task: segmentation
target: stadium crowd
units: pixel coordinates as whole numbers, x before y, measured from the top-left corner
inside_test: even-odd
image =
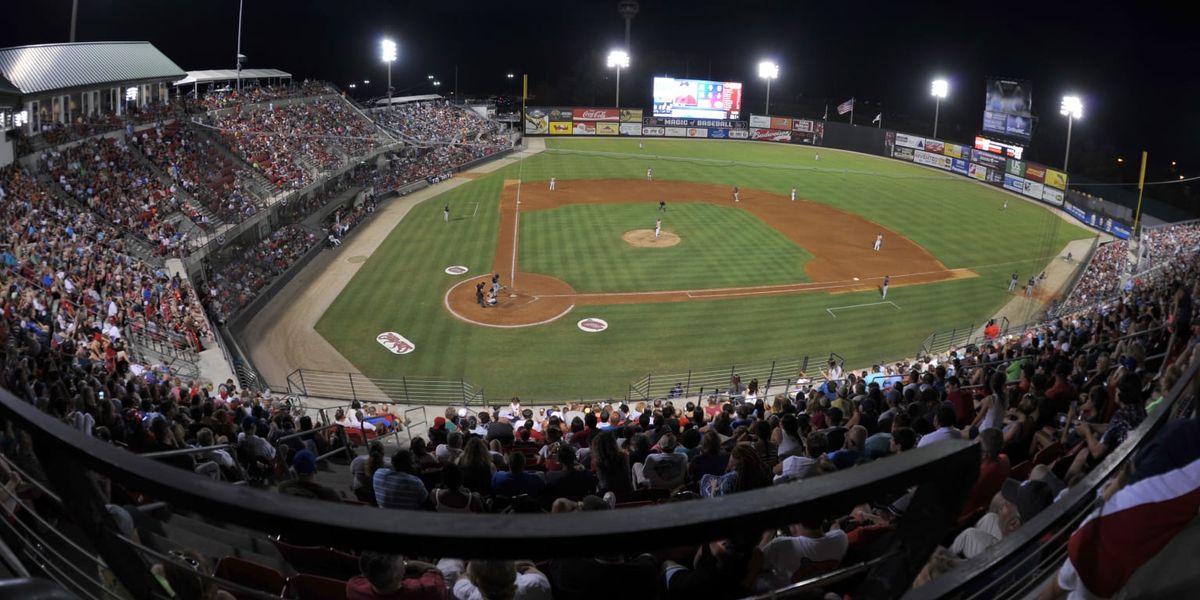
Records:
[[[180,186],[199,201],[222,221],[236,222],[255,213],[258,199],[247,189],[251,176],[221,153],[209,139],[204,139],[190,128],[176,122],[134,135],[130,140],[138,145],[143,154]]]
[[[1115,295],[1119,292],[1122,276],[1126,274],[1128,242],[1119,240],[1099,246],[1066,299],[1057,305],[1052,312],[1056,314],[1066,314]]]
[[[224,322],[253,299],[277,277],[288,270],[296,261],[301,256],[317,242],[317,236],[300,225],[295,224],[282,227],[247,248],[232,247],[224,250],[236,254],[234,258],[219,269],[207,269],[207,295],[205,303],[217,322]]]
[[[445,143],[471,141],[477,134],[494,131],[496,126],[493,122],[484,119],[468,110],[455,107],[445,100],[436,100],[395,104],[389,108],[373,111],[370,116],[382,127],[398,132],[406,137],[422,142]]]
[[[232,89],[220,91],[211,91],[205,94],[198,100],[189,100],[189,108],[205,111],[216,110],[232,107],[244,104],[252,104],[282,99],[307,97],[336,94],[337,92],[328,83],[307,80],[297,85],[275,86],[243,85],[240,91]]]

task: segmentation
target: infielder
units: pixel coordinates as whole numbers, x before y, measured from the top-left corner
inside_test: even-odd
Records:
[[[665,201],[660,200],[659,207],[658,205],[658,210],[661,212],[666,212],[667,210],[667,206],[665,202]]]
[[[656,239],[660,237],[661,231],[662,219],[658,218],[656,221],[655,230],[655,237]]]
[[[1035,278],[1031,277],[1027,283],[1025,290],[1025,297],[1032,297],[1033,290],[1036,284]]]
[[[739,188],[735,186],[732,192],[733,198],[735,202],[740,202],[739,194],[740,194]]]
[[[648,168],[646,172],[646,177],[647,181],[652,181],[653,174],[652,169],[653,168]]]
[[[555,191],[556,187],[556,179],[555,177],[551,177],[549,181],[549,191]]]
[[[443,211],[444,221],[448,223],[449,219],[450,211],[448,204],[446,204]]]
[[[796,188],[792,187],[790,191],[790,200],[794,202],[796,199]]]
[[[877,252],[881,250],[882,243],[883,237],[882,233],[878,233],[876,237],[873,246],[873,250]]]
[[[1008,292],[1014,292],[1019,282],[1019,276],[1017,272],[1013,272],[1010,281],[1008,288]]]
[[[881,300],[885,300],[887,295],[890,283],[890,275],[884,277],[881,288],[882,294]]]

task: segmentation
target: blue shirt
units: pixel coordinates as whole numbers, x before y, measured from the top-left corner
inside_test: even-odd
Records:
[[[500,496],[537,495],[545,486],[544,480],[536,474],[529,472],[522,472],[518,476],[508,471],[501,471],[492,476],[492,489],[495,494]]]
[[[373,484],[377,503],[380,508],[405,509],[415,510],[420,508],[429,494],[421,479],[412,474],[396,471],[385,467],[377,470],[373,476]]]
[[[840,470],[854,466],[859,458],[862,456],[860,452],[852,450],[842,449],[826,454],[827,458]]]

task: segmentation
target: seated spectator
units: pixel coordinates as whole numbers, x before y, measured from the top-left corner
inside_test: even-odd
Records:
[[[981,458],[980,471],[974,486],[963,506],[960,519],[969,517],[977,510],[986,508],[1008,477],[1010,466],[1008,457],[1001,453],[1003,442],[1003,435],[999,429],[989,428],[981,431],[979,437]]]
[[[775,536],[775,532],[767,532],[761,545],[763,563],[757,586],[759,591],[769,591],[785,587],[792,583],[793,575],[800,568],[813,563],[830,563],[830,570],[840,563],[848,549],[847,535],[839,528],[834,528],[827,531],[820,520],[811,520],[792,525],[786,529],[790,535]]]
[[[1076,427],[1076,431],[1086,444],[1085,450],[1078,453],[1067,474],[1066,481],[1071,485],[1096,464],[1112,449],[1124,441],[1129,432],[1138,426],[1146,417],[1140,379],[1135,372],[1127,372],[1118,380],[1114,399],[1117,407],[1102,434],[1098,435],[1094,432],[1094,426],[1087,422],[1081,422]]]
[[[446,583],[441,573],[435,565],[426,562],[406,560],[403,556],[369,552],[362,552],[359,557],[359,566],[361,574],[350,579],[346,585],[346,600],[445,600],[448,596]]]
[[[276,450],[267,440],[257,435],[258,422],[254,417],[248,416],[242,420],[242,431],[238,435],[238,444],[240,448],[245,448],[253,457],[270,462],[275,458]]]
[[[482,438],[473,437],[467,442],[463,453],[458,462],[463,474],[463,483],[467,488],[484,496],[490,496],[492,492],[492,481],[496,468],[489,451]]]
[[[515,440],[515,434],[513,426],[508,418],[501,416],[487,425],[487,434],[485,438],[488,442],[495,440],[499,441],[502,445],[511,446]]]
[[[747,538],[734,538],[700,545],[690,567],[671,560],[664,560],[661,566],[667,600],[694,600],[698,598],[727,599],[742,598],[753,594],[757,572],[754,563],[760,554],[753,541]]]
[[[956,421],[956,416],[953,407],[943,404],[936,409],[934,426],[937,428],[928,434],[922,435],[917,445],[920,448],[939,441],[949,439],[962,439],[962,433],[953,425]]]
[[[385,456],[383,444],[376,439],[368,445],[368,454],[364,456],[357,456],[351,462],[350,468],[352,477],[351,490],[359,501],[372,505],[376,505],[376,499],[373,480],[375,472],[384,466]]]
[[[494,493],[499,496],[506,496],[511,497],[523,495],[538,495],[546,485],[540,474],[528,472],[524,470],[526,460],[524,454],[515,451],[509,457],[509,471],[497,472],[493,477],[491,486]]]
[[[844,439],[844,445],[841,449],[828,453],[825,458],[839,470],[846,469],[853,466],[861,459],[865,458],[863,451],[867,436],[867,429],[860,425],[856,425],[847,432]]]
[[[548,497],[563,498],[581,498],[587,495],[597,493],[597,483],[596,476],[589,470],[583,468],[576,463],[576,454],[574,449],[564,444],[559,446],[557,453],[557,462],[559,470],[545,472],[546,488],[545,493]]]
[[[773,477],[771,471],[751,445],[747,444],[738,444],[733,448],[726,473],[720,476],[708,475],[703,476],[700,481],[700,493],[702,497],[712,497],[764,487],[771,485]]]
[[[463,486],[462,470],[456,464],[450,463],[442,467],[441,475],[442,483],[431,494],[431,502],[435,511],[460,513],[473,512],[484,512],[481,496]]]
[[[456,463],[462,455],[464,438],[461,432],[455,431],[447,435],[447,440],[445,444],[438,445],[435,451],[435,456],[434,467],[438,463],[443,465]]]
[[[292,463],[297,479],[281,483],[278,488],[278,493],[329,501],[342,501],[341,496],[335,491],[314,481],[314,477],[317,470],[316,456],[311,450],[305,449],[295,453]]]
[[[463,570],[461,561],[443,559],[439,564],[439,569],[445,574],[448,569],[464,575],[457,576],[452,588],[454,597],[458,600],[551,600],[552,596],[550,583],[545,575],[532,563],[526,561],[482,560],[471,560]]]
[[[727,471],[729,460],[729,454],[723,450],[719,434],[714,430],[710,430],[703,435],[701,442],[699,454],[691,460],[688,466],[688,476],[691,481],[698,482],[705,476],[719,476]]]
[[[644,463],[638,463],[633,466],[634,477],[639,486],[644,486],[653,489],[672,489],[684,484],[686,480],[688,461],[686,455],[676,452],[676,437],[669,433],[660,438],[659,445],[662,452],[649,454],[645,459]]]
[[[806,456],[790,456],[786,458],[774,468],[775,475],[773,482],[777,484],[795,481],[820,474],[822,470],[820,458],[825,455],[827,444],[827,439],[824,433],[819,431],[814,431],[808,435],[806,442]]]
[[[411,451],[404,449],[399,449],[391,456],[390,467],[381,467],[373,474],[373,484],[375,491],[377,506],[385,508],[416,510],[424,505],[428,497],[428,493],[423,482],[416,474]]]
[[[1022,524],[1027,522],[1052,503],[1054,499],[1051,489],[1045,482],[1032,480],[1021,482],[1011,479],[1003,481],[1000,493],[996,495],[993,505],[993,511],[983,515],[975,525],[961,532],[955,539],[950,549],[956,555],[971,558],[981,553],[1004,537],[1019,529]]]
[[[634,489],[629,456],[617,446],[616,439],[612,432],[599,432],[592,441],[590,447],[590,453],[592,465],[592,471],[596,473],[600,489],[618,494],[632,492]]]
[[[570,598],[584,600],[602,600],[616,597],[651,600],[658,597],[657,574],[657,560],[651,555],[627,556],[617,554],[596,557],[552,560],[547,570],[555,598]],[[611,510],[610,505],[590,495],[581,505],[582,511]]]

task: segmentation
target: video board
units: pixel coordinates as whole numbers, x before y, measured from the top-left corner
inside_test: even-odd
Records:
[[[653,115],[657,117],[666,117],[708,119],[739,119],[742,91],[742,82],[724,82],[666,77],[655,77],[653,88]]]
[[[987,84],[983,125],[983,131],[1027,140],[1032,137],[1033,119],[1031,112],[1031,82],[998,78],[989,78]]]

